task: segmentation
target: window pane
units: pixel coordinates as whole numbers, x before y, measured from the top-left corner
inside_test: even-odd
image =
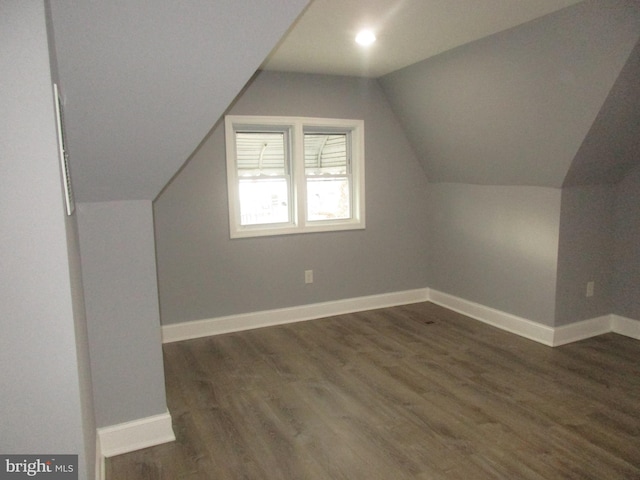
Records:
[[[289,222],[289,214],[288,183],[286,179],[282,178],[240,178],[239,183],[240,211],[241,219],[241,226],[263,224],[284,223]]]
[[[329,174],[344,175],[348,173],[348,166],[349,160],[347,144],[347,134],[320,134],[315,133],[304,135],[305,164],[306,175],[316,175]]]
[[[339,219],[347,219],[351,218],[349,179],[346,177],[331,177],[327,178],[317,177],[307,177],[307,220],[312,221]]]
[[[239,176],[277,175],[281,176],[287,173],[286,163],[285,134],[282,132],[236,132],[236,159],[238,172]]]

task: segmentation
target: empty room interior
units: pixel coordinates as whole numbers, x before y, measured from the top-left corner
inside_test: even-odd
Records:
[[[0,55],[3,121],[0,161],[2,372],[0,455],[77,455],[77,479],[463,479],[640,478],[640,9],[637,0],[244,0],[134,1],[8,0],[0,5]],[[354,41],[361,28],[376,36],[368,46]]]

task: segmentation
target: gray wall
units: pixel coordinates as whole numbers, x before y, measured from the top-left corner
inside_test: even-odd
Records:
[[[442,183],[430,184],[430,207],[433,211],[431,228],[430,269],[429,287],[487,306],[547,325],[554,325],[555,292],[560,206],[560,189],[539,187],[491,186]]]
[[[97,426],[103,427],[167,412],[160,330],[153,230],[152,204],[149,200],[112,202],[78,203],[79,233],[86,307]]]
[[[0,68],[2,72],[0,146],[0,302],[2,329],[0,339],[0,406],[0,452],[7,454],[79,454],[79,479],[93,478],[95,434],[92,410],[79,259],[75,230],[75,218],[65,218],[54,116],[51,67],[49,59],[44,2],[24,2],[16,0],[0,3]]]
[[[615,188],[610,185],[568,187],[562,190],[562,203],[560,221],[560,235],[558,260],[556,312],[556,326],[593,318],[612,313],[611,284],[613,269],[614,220],[613,211],[615,196]],[[595,282],[594,296],[586,298],[586,285],[590,280]]]
[[[224,136],[222,124],[218,124],[190,161],[154,203],[159,285],[162,323],[165,324],[425,287],[428,276],[426,253],[429,248],[428,239],[427,180],[383,94],[375,80],[313,75],[283,74],[264,72],[257,76],[236,101],[229,113],[238,114],[310,116],[365,119],[366,191],[366,230],[229,240]],[[305,286],[303,271],[314,269],[314,284]]]
[[[638,163],[616,187],[616,200],[614,216],[615,221],[614,264],[613,287],[613,313],[640,321],[640,158],[637,158]]]
[[[619,0],[589,0],[577,5],[431,58],[382,77],[381,83],[401,121],[431,181],[500,185],[529,185],[561,188],[568,169],[618,75],[640,35],[640,5],[637,1]]]

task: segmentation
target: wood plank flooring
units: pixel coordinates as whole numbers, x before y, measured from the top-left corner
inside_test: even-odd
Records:
[[[107,480],[150,480],[243,479],[376,480],[504,479],[515,480],[572,479],[589,480],[640,479],[640,341],[610,334],[553,349],[502,331],[427,302],[164,345],[167,396],[178,441],[107,459]]]

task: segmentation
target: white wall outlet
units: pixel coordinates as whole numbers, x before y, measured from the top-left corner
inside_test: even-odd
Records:
[[[589,281],[588,283],[587,281],[586,292],[586,297],[592,297],[594,294],[595,281]]]
[[[305,270],[304,275],[305,280],[305,284],[312,284],[314,280],[313,279],[313,270]]]

